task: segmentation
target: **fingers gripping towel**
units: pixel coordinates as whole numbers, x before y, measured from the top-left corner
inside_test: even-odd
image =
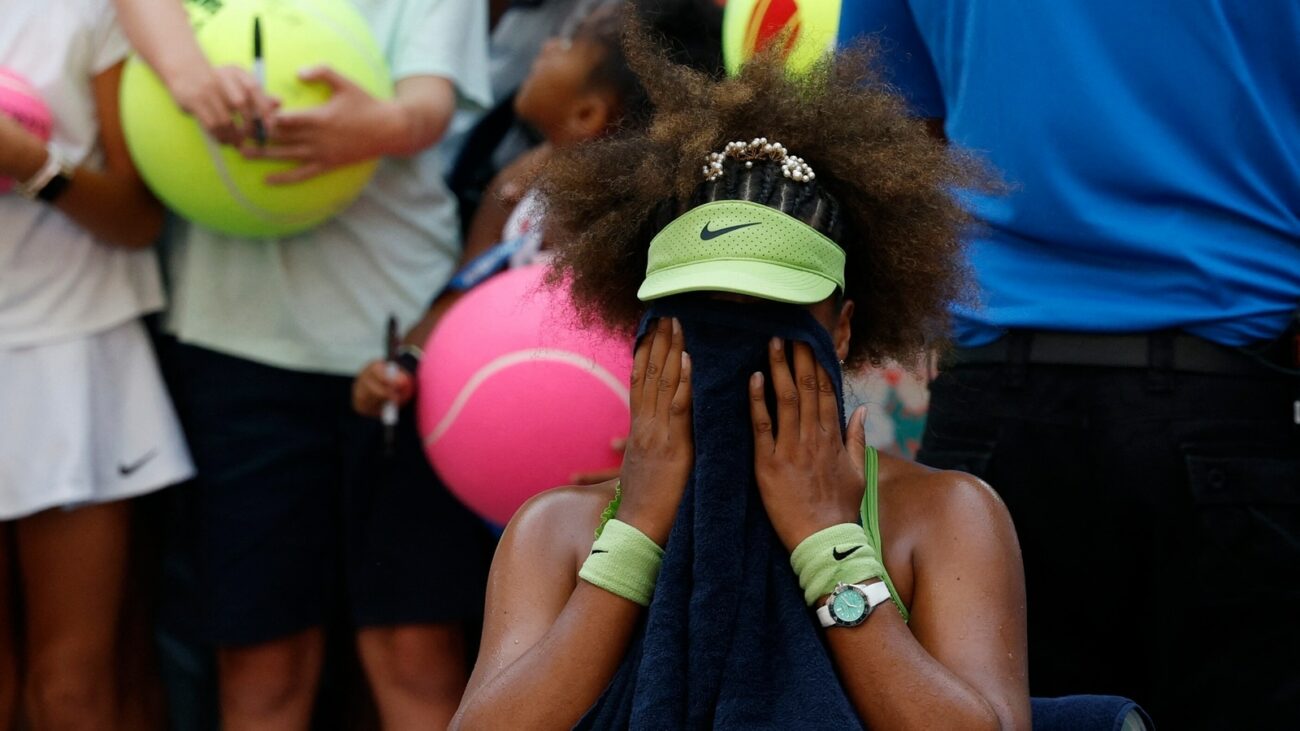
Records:
[[[655,317],[676,317],[681,321],[693,369],[694,467],[667,544],[655,593],[642,627],[606,691],[575,728],[584,729],[788,729],[818,726],[849,730],[862,727],[838,680],[783,546],[775,535],[757,492],[747,391],[748,377],[755,371],[768,371],[768,343],[773,336],[808,343],[840,393],[841,375],[830,334],[803,308],[772,303],[733,303],[683,296],[655,302],[641,326],[640,337]]]

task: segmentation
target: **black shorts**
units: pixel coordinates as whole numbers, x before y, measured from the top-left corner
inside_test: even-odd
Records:
[[[323,624],[342,607],[357,627],[449,622],[481,617],[484,587],[494,541],[483,523],[448,494],[425,459],[411,408],[403,411],[392,455],[386,453],[380,423],[355,414],[351,407],[351,378],[280,369],[201,348],[174,343],[165,350],[176,403],[198,470],[198,479],[182,498],[174,532],[193,566],[195,581],[179,611],[173,596],[171,615],[184,610],[198,636],[221,645],[257,644]]]

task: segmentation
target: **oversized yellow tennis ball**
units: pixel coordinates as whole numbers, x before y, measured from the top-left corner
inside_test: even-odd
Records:
[[[286,236],[318,225],[351,203],[373,176],[376,160],[341,168],[297,184],[274,187],[263,182],[267,175],[294,167],[291,162],[246,159],[233,147],[219,145],[177,106],[158,77],[141,59],[133,57],[125,68],[121,86],[121,113],[125,137],[136,167],[155,194],[182,217],[223,233],[256,238]],[[281,110],[303,109],[324,103],[332,93],[325,84],[300,82],[299,70],[325,63],[377,98],[392,99],[392,84],[388,69],[363,17],[345,0],[191,0],[187,6],[200,47],[215,66],[233,64],[252,70],[254,53],[254,19],[259,20],[266,91],[281,100]]]
[[[746,61],[770,42],[784,38],[787,68],[796,74],[806,69],[834,48],[839,25],[841,0],[728,0],[724,9],[723,32],[723,48],[724,60],[728,73],[735,74]]]

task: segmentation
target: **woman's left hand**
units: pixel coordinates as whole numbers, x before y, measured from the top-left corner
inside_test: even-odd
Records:
[[[775,337],[769,345],[771,379],[777,406],[775,430],[766,402],[763,374],[757,372],[750,377],[749,392],[755,452],[755,473],[761,498],[774,528],[789,552],[810,535],[832,525],[858,522],[864,486],[865,435],[863,421],[866,407],[860,407],[850,419],[846,438],[842,438],[834,382],[817,362],[809,345],[796,342],[793,348],[793,367],[789,361],[787,345]]]

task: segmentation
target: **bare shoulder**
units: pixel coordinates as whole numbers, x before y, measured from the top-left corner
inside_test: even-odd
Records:
[[[880,525],[887,567],[903,595],[910,596],[915,573],[927,558],[967,551],[983,555],[1018,556],[1019,550],[1014,528],[1005,504],[992,488],[979,478],[963,472],[933,469],[908,460],[881,454],[880,459],[879,502]]]
[[[967,524],[976,520],[1010,520],[1005,505],[992,488],[982,480],[964,472],[934,469],[908,460],[881,455],[880,497],[882,504],[886,503],[910,523],[944,523],[950,520],[958,520]]]
[[[614,496],[614,481],[596,485],[561,487],[545,491],[528,500],[516,513],[510,522],[502,539],[502,549],[534,560],[543,559],[546,564],[572,566],[575,578],[582,559],[588,554],[602,512]]]

